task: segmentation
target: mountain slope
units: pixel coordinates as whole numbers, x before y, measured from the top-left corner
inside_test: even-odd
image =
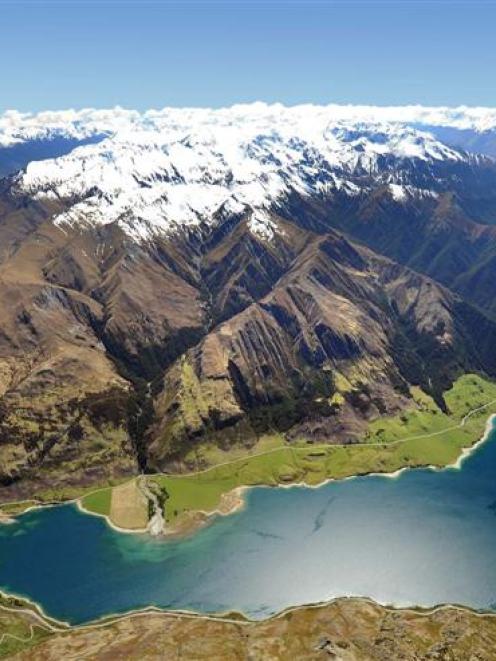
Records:
[[[493,315],[495,298],[490,265],[494,256],[494,231],[484,226],[496,224],[496,165],[492,159],[450,148],[427,131],[417,129],[423,122],[438,128],[449,124],[453,130],[491,131],[496,122],[496,116],[492,110],[404,109],[403,115],[396,109],[352,108],[303,106],[291,108],[258,104],[216,111],[190,109],[180,113],[171,109],[142,115],[125,111],[90,113],[65,119],[67,135],[87,140],[105,130],[109,137],[95,144],[83,146],[60,158],[33,162],[9,184],[12,194],[62,206],[52,221],[61,227],[101,227],[115,222],[133,241],[154,241],[158,238],[194,234],[200,242],[216,228],[218,235],[246,217],[252,234],[269,239],[279,230],[270,215],[272,210],[305,228],[320,232],[336,226],[387,255],[436,278]],[[44,125],[41,118],[31,118],[30,130],[35,136],[44,131],[61,132],[62,117],[54,116]]]
[[[308,244],[268,295],[212,330],[198,345],[187,352],[167,372],[156,406],[156,423],[149,432],[151,466],[161,468],[200,438],[217,438],[219,443],[247,442],[272,429],[291,430],[290,436],[329,441],[353,442],[364,430],[368,419],[395,412],[409,404],[409,385],[418,384],[443,404],[442,394],[456,374],[476,368],[494,375],[496,364],[492,348],[496,336],[494,324],[431,280],[352,244],[333,232],[323,236],[308,236]]]
[[[57,158],[28,163],[25,170],[0,181],[0,479],[6,499],[54,488],[102,483],[141,470],[176,469],[191,446],[207,440],[225,448],[234,443],[252,444],[261,434],[284,430],[288,438],[351,443],[360,438],[370,420],[412,405],[410,386],[419,386],[444,407],[442,393],[459,373],[476,370],[496,377],[495,339],[496,164],[489,158],[460,151],[405,123],[359,115],[351,120],[328,108],[287,108],[258,105],[219,111],[165,112],[142,116],[125,112],[70,120],[67,135],[84,141],[105,132],[107,137]],[[45,124],[27,125],[14,137],[24,145],[31,131],[37,141]],[[49,132],[60,134],[59,116]]]

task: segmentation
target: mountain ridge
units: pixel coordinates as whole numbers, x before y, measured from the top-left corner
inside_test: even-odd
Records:
[[[35,161],[0,182],[0,405],[0,442],[2,498],[11,499],[59,485],[76,490],[146,470],[181,470],[183,457],[198,443],[253,445],[263,433],[284,432],[286,438],[351,443],[361,439],[370,421],[414,405],[410,388],[420,387],[445,408],[443,393],[460,374],[472,370],[496,378],[496,365],[491,348],[496,340],[496,277],[496,162],[489,157],[458,150],[428,133],[398,122],[330,121],[325,109],[289,109],[281,120],[281,108],[255,105],[248,120],[246,107],[214,112],[205,126],[191,126],[191,112],[169,118],[119,114],[120,131],[53,159]]]

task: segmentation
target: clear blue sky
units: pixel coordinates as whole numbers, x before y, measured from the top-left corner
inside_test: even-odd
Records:
[[[177,2],[137,0],[0,0],[0,50],[1,62],[0,109],[34,110],[92,106],[106,107],[118,104],[139,109],[169,105],[220,106],[257,100],[280,101],[287,104],[340,102],[386,104],[406,103],[496,105],[496,3],[492,0],[312,1],[187,1]]]

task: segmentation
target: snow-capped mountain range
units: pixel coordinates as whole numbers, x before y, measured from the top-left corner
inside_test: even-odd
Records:
[[[409,394],[416,385],[445,408],[443,395],[460,373],[478,372],[496,379],[496,163],[488,148],[496,135],[494,111],[299,106],[292,108],[256,104],[221,110],[181,109],[142,113],[114,110],[2,116],[0,167],[0,481],[13,501],[32,496],[33,485],[88,485],[132,474],[173,470],[203,442],[222,449],[248,447],[264,434],[278,432],[315,442],[363,442],[371,420],[417,406]]]
[[[28,140],[44,138],[58,133],[76,138],[82,138],[104,132],[112,134],[121,129],[136,127],[152,127],[158,130],[173,126],[183,129],[197,124],[241,122],[247,118],[274,119],[283,116],[289,119],[304,116],[310,118],[318,117],[334,121],[374,123],[387,122],[450,127],[462,130],[488,131],[496,128],[496,108],[459,106],[455,108],[445,107],[426,107],[418,105],[382,107],[372,106],[339,105],[317,106],[309,104],[289,108],[279,104],[258,103],[239,105],[216,110],[197,108],[165,108],[161,110],[149,110],[143,113],[118,107],[111,109],[92,109],[53,111],[34,113],[22,113],[11,109],[0,115],[0,148]]]
[[[30,162],[15,178],[14,190],[42,199],[61,199],[70,204],[53,220],[58,226],[118,223],[130,237],[141,239],[214,220],[227,214],[247,215],[251,231],[269,239],[277,229],[270,211],[282,207],[292,193],[308,196],[328,196],[337,192],[352,196],[377,183],[388,186],[393,200],[400,201],[411,195],[436,195],[441,184],[435,167],[441,163],[471,162],[480,159],[441,142],[428,127],[447,127],[478,132],[490,131],[496,127],[496,110],[480,108],[384,108],[341,106],[299,106],[290,108],[257,103],[218,110],[198,109],[167,109],[142,113],[120,109],[71,111],[25,115],[9,111],[0,118],[0,143],[7,147],[26,142],[60,136],[80,140],[98,135],[98,142],[77,147],[61,157]],[[431,175],[427,185],[411,174],[415,164],[428,169]]]

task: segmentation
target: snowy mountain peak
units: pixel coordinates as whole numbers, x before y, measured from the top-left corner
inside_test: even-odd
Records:
[[[235,125],[249,121],[275,125],[278,121],[301,123],[302,118],[320,123],[325,122],[342,122],[353,125],[361,122],[366,124],[393,123],[448,127],[464,130],[487,131],[496,128],[496,109],[481,107],[424,107],[419,105],[383,107],[371,106],[338,105],[318,106],[309,104],[291,107],[286,107],[280,104],[257,103],[241,105],[216,110],[205,108],[165,108],[161,110],[149,110],[143,113],[118,107],[110,109],[94,109],[47,111],[34,114],[9,110],[0,115],[0,147],[34,139],[44,138],[53,134],[62,134],[79,139],[102,133],[113,134],[121,130],[148,129],[174,129],[186,131],[190,127],[208,124]]]
[[[405,163],[415,161],[426,164],[466,159],[465,155],[435,139],[432,134],[387,118],[394,117],[393,109],[371,109],[332,106],[325,107],[303,106],[288,108],[277,105],[254,104],[219,110],[169,109],[141,114],[126,110],[69,112],[68,116],[55,113],[21,119],[11,114],[11,126],[25,126],[24,133],[18,128],[9,134],[13,140],[34,132],[40,125],[60,132],[65,121],[69,135],[81,138],[97,133],[109,135],[100,142],[79,147],[62,157],[29,163],[25,172],[19,174],[16,181],[17,190],[41,198],[59,198],[68,202],[68,209],[54,220],[59,225],[119,223],[130,236],[138,240],[211,221],[220,211],[246,215],[252,231],[269,239],[276,230],[270,211],[282,206],[291,192],[312,196],[330,195],[338,191],[354,196],[374,179],[388,184],[412,186]],[[393,199],[401,201],[399,189],[393,188]]]

